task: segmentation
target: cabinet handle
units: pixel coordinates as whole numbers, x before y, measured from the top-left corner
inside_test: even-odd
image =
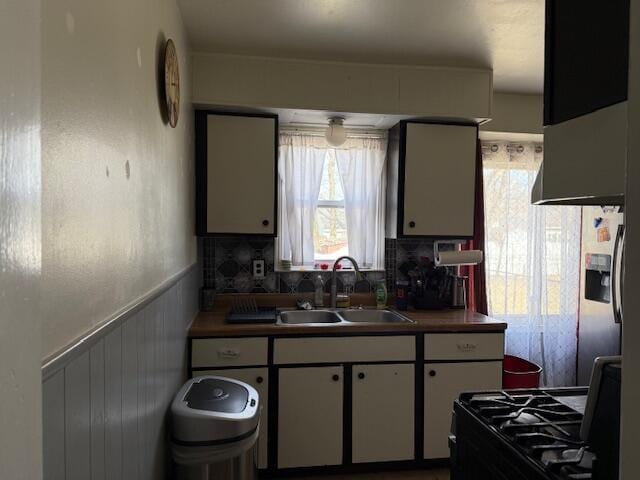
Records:
[[[266,219],[262,221],[262,225],[266,227],[267,226],[269,225],[269,220],[266,220]]]
[[[365,378],[365,374],[363,372],[359,372],[361,373],[358,373],[358,377],[359,379],[363,379]]]
[[[428,374],[429,374],[430,377],[435,377],[436,375],[436,371],[434,370],[430,370]]]
[[[232,348],[223,348],[219,350],[218,351],[218,357],[224,359],[235,359],[239,357],[240,357],[240,351],[236,349]]]
[[[259,384],[263,383],[263,378],[262,376],[258,376],[256,379],[256,382]]]
[[[332,377],[333,381],[338,381],[340,379],[339,375],[335,374]]]
[[[462,352],[471,352],[475,350],[477,346],[476,344],[470,343],[459,343],[458,345],[457,343],[457,348]]]
[[[412,228],[414,228],[416,225],[415,221],[410,221],[409,223],[409,227]]]

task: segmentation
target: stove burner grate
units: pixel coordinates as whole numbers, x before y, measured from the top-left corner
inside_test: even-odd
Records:
[[[570,480],[587,480],[592,478],[591,472],[594,456],[587,448],[579,435],[583,415],[557,400],[543,390],[525,391],[508,392],[502,391],[461,397],[462,401],[490,425],[514,443],[523,453],[559,478]]]

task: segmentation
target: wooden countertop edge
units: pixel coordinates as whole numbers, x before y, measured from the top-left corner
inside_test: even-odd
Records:
[[[261,324],[227,324],[225,319],[229,310],[229,306],[223,306],[211,312],[200,312],[189,329],[189,338],[218,337],[263,336],[311,335],[360,334],[365,333],[378,334],[447,333],[501,333],[507,328],[507,324],[478,313],[461,310],[423,311],[410,310],[398,312],[416,322],[414,323],[397,324],[301,325]]]

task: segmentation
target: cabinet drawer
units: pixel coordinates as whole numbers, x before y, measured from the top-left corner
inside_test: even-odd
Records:
[[[193,339],[191,358],[193,367],[245,366],[251,365],[256,366],[268,364],[268,340],[265,338],[216,338],[214,339]]]
[[[292,338],[276,339],[274,343],[274,364],[310,363],[374,362],[379,361],[415,361],[415,336],[388,336],[384,337],[372,336],[364,336],[362,337],[334,337]]]
[[[489,360],[502,359],[504,354],[504,334],[500,333],[463,334],[457,333],[450,334],[425,334],[424,341],[424,346],[425,360]]]

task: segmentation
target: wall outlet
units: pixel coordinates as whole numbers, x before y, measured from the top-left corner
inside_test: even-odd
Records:
[[[256,279],[264,279],[265,277],[265,260],[253,260],[252,264],[253,278]]]

